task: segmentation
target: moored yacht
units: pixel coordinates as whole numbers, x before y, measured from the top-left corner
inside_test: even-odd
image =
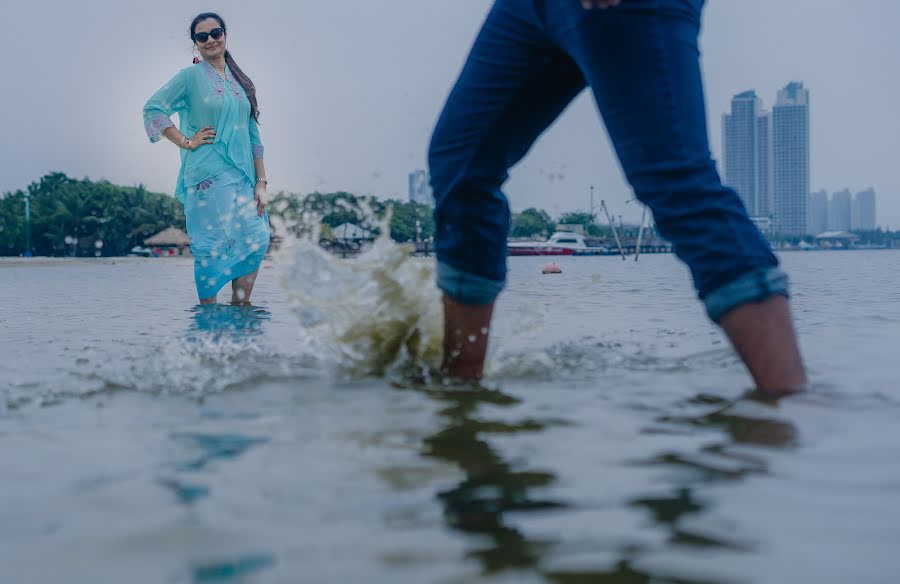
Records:
[[[586,245],[583,235],[573,232],[564,232],[560,231],[553,234],[546,242],[508,242],[508,256],[536,256],[559,255],[597,255],[608,253],[608,247],[590,247]]]

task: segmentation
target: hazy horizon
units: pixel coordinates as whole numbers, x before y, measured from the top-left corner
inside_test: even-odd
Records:
[[[0,95],[10,138],[0,147],[5,163],[0,170],[0,193],[17,190],[53,170],[128,185],[142,183],[154,191],[172,192],[179,159],[171,143],[149,144],[142,128],[141,107],[154,90],[192,60],[186,27],[194,14],[213,8],[225,17],[229,30],[229,48],[258,86],[267,167],[271,189],[298,192],[341,190],[406,200],[407,173],[425,166],[425,153],[433,124],[491,2],[474,0],[450,4],[429,0],[375,1],[353,5],[321,1],[241,3],[229,0],[214,5],[166,0],[146,5],[97,0],[75,6],[41,1],[11,5],[1,26],[0,50],[11,57],[3,68],[10,90]],[[900,116],[891,113],[900,84],[893,61],[900,44],[892,29],[900,14],[900,5],[884,0],[870,0],[852,5],[831,0],[796,0],[788,4],[767,0],[708,1],[701,40],[707,97],[710,144],[717,161],[721,154],[721,118],[734,94],[753,88],[770,110],[777,90],[795,79],[811,90],[811,191],[874,188],[877,193],[877,222],[883,226],[900,228],[900,179],[893,160],[900,144]],[[587,209],[591,184],[615,214],[637,221],[640,208],[625,202],[632,197],[588,95],[583,93],[513,172],[505,190],[515,211],[534,206],[554,213]]]

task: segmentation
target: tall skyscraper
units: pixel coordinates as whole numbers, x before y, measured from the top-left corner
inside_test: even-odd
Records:
[[[428,173],[424,170],[418,169],[408,175],[409,201],[427,205],[433,205],[433,194],[429,182]]]
[[[852,223],[851,219],[852,211],[852,196],[850,191],[846,189],[832,194],[828,213],[829,219],[828,224],[829,230],[836,231],[850,231]]]
[[[787,235],[805,235],[808,230],[807,226],[810,176],[809,163],[809,93],[800,82],[791,82],[778,92],[776,103],[773,109],[772,136],[773,171],[773,201],[774,229],[776,233]]]
[[[757,181],[757,203],[756,216],[771,217],[773,213],[773,175],[772,152],[772,115],[768,112],[761,112],[757,117]]]
[[[853,215],[851,223],[851,228],[855,230],[874,230],[876,227],[876,195],[874,189],[871,188],[857,193],[853,203]]]
[[[762,102],[752,89],[733,96],[731,103],[731,112],[723,115],[724,182],[739,194],[750,216],[755,217],[770,217],[772,212],[771,115],[762,109]]]
[[[758,172],[757,161],[758,152],[757,141],[757,117],[761,108],[759,99],[754,91],[750,90],[735,95],[731,102],[731,113],[723,115],[723,136],[725,160],[725,183],[737,191],[750,215],[757,215],[757,176]]]
[[[813,235],[817,235],[828,230],[829,222],[829,199],[827,191],[823,190],[810,194],[809,209],[808,232]]]

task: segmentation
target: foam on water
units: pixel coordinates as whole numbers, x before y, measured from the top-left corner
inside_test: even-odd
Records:
[[[268,311],[255,307],[241,307],[222,305],[193,307],[193,324],[187,335],[169,340],[148,351],[145,347],[130,351],[128,355],[116,362],[108,362],[101,359],[86,361],[82,376],[85,381],[101,382],[105,389],[126,389],[147,392],[169,393],[194,397],[202,397],[210,394],[273,380],[310,378],[320,375],[322,364],[314,349],[302,346],[278,346],[263,342],[261,326],[270,316]]]
[[[69,342],[59,349],[52,367],[24,370],[0,387],[0,403],[10,410],[27,405],[52,405],[71,398],[83,398],[109,392],[124,391],[168,394],[199,398],[227,390],[253,386],[268,381],[307,379],[320,376],[324,373],[321,350],[309,344],[270,342],[263,328],[271,318],[269,310],[254,306],[209,305],[193,307],[187,311],[190,316],[188,331],[179,330],[177,325],[166,335],[155,336],[147,334],[113,343]],[[42,380],[33,380],[34,375],[40,375]]]

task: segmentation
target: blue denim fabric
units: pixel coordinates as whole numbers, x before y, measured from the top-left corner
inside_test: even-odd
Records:
[[[707,313],[711,320],[717,321],[728,312],[734,308],[747,303],[761,301],[776,295],[789,297],[789,284],[787,275],[777,267],[771,267],[752,270],[709,293],[703,300]]]
[[[437,286],[454,300],[463,304],[474,305],[483,305],[492,303],[504,286],[504,282],[485,278],[460,270],[439,262],[437,266]]]
[[[506,244],[510,223],[509,207],[501,189],[510,168],[523,158],[538,137],[583,89],[589,86],[626,175],[638,198],[651,208],[659,233],[671,242],[678,257],[688,265],[701,300],[748,274],[765,273],[779,264],[766,241],[751,221],[737,193],[722,185],[709,149],[698,45],[703,0],[628,0],[614,9],[585,11],[578,0],[496,0],[435,128],[429,152],[430,175],[435,198],[436,248],[440,265],[498,283],[498,293],[506,276]],[[760,294],[788,293],[784,290],[764,288],[745,295],[717,294],[711,314],[721,316],[724,296],[738,303],[761,299]],[[451,298],[464,293],[458,288],[445,288],[445,279],[437,283]]]

